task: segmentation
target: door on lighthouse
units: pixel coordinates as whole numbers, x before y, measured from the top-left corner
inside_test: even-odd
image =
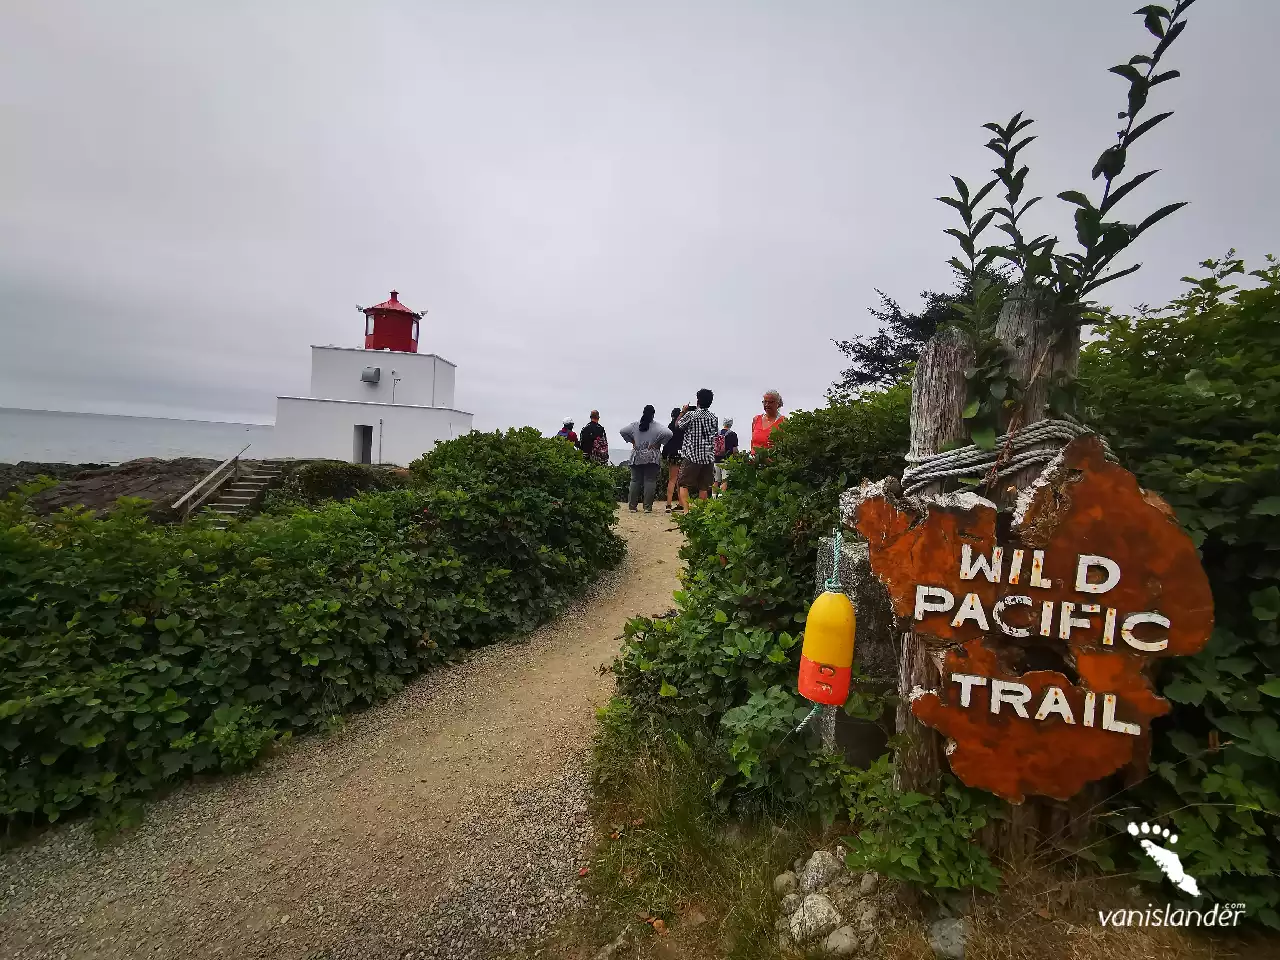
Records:
[[[354,428],[354,439],[353,462],[370,465],[372,450],[372,425],[364,425],[356,424]]]

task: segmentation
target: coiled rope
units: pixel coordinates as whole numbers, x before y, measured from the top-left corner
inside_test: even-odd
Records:
[[[985,450],[973,444],[937,454],[907,457],[908,463],[901,480],[904,495],[913,496],[931,483],[952,478],[971,477],[985,479],[988,486],[1029,466],[1047,464],[1055,458],[1062,447],[1078,437],[1096,432],[1074,419],[1045,419],[1001,435],[991,450]],[[1099,435],[1106,460],[1118,462],[1105,439]],[[1048,443],[1052,446],[1039,446]]]

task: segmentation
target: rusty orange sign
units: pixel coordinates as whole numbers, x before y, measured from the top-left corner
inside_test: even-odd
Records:
[[[868,541],[871,567],[886,586],[898,617],[907,618],[932,652],[941,674],[938,689],[911,691],[911,713],[949,738],[947,752],[952,769],[964,782],[1019,803],[1030,793],[1066,800],[1085,785],[1130,763],[1151,720],[1170,708],[1154,691],[1146,670],[1154,658],[1194,654],[1206,644],[1214,621],[1211,593],[1196,550],[1161,499],[1141,489],[1133,475],[1105,459],[1097,438],[1086,436],[1073,441],[1021,496],[1009,525],[992,502],[969,492],[903,502],[885,491],[883,483],[864,487],[852,501],[852,523]]]

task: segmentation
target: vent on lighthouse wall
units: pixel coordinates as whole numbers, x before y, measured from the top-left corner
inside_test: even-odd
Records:
[[[361,381],[373,384],[380,382],[380,367],[374,367],[370,366],[364,368],[361,374]]]

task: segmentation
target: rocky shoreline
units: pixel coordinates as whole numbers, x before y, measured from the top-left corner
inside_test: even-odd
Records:
[[[41,476],[48,476],[60,482],[32,497],[30,503],[36,514],[47,515],[66,507],[79,505],[98,511],[109,511],[120,497],[137,497],[152,501],[154,505],[149,512],[155,520],[165,520],[171,517],[170,505],[218,465],[216,459],[184,458],[169,460],[143,458],[116,465],[21,462],[14,464],[0,464],[0,498]]]

